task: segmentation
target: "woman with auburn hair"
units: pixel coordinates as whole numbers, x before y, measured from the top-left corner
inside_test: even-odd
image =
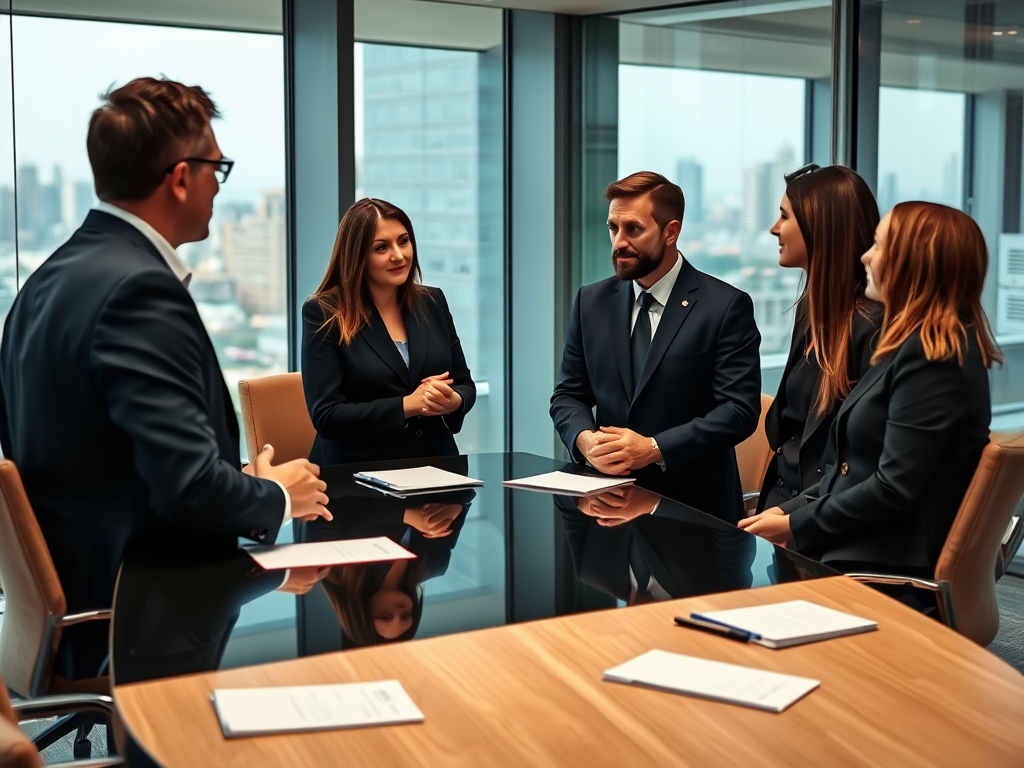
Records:
[[[820,167],[812,164],[786,176],[787,187],[780,204],[780,217],[770,231],[779,239],[779,264],[785,267],[805,270],[805,287],[796,305],[796,319],[789,355],[775,399],[765,418],[765,433],[775,454],[764,477],[757,512],[797,496],[801,490],[818,482],[822,473],[822,458],[831,424],[840,405],[868,368],[882,317],[882,304],[865,298],[866,277],[860,259],[871,243],[871,235],[880,220],[877,205],[867,183],[851,169],[841,166]]]
[[[317,433],[310,459],[322,465],[374,460],[452,455],[459,453],[453,435],[460,431],[465,416],[475,403],[476,391],[443,292],[422,285],[412,224],[405,212],[385,201],[366,198],[355,203],[342,218],[326,274],[317,290],[303,305],[302,372],[306,404]]]
[[[744,529],[842,570],[884,570],[931,577],[939,554],[987,441],[991,413],[987,368],[1002,359],[980,301],[989,257],[983,236],[975,221],[960,211],[934,203],[910,202],[897,205],[878,225],[874,243],[863,256],[867,277],[867,296],[884,302],[882,332],[869,369],[841,406],[831,429],[825,455],[826,468],[819,483],[780,505],[738,523]]]

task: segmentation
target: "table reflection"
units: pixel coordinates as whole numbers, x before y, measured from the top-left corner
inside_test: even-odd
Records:
[[[709,515],[639,488],[628,487],[591,497],[577,498],[503,487],[502,481],[566,468],[563,463],[529,454],[506,453],[431,459],[434,466],[483,479],[483,487],[398,499],[356,484],[354,471],[416,466],[416,460],[323,468],[333,519],[294,524],[283,531],[282,541],[309,542],[387,536],[417,556],[414,560],[318,569],[264,572],[243,551],[205,552],[193,542],[164,543],[156,552],[137,549],[122,563],[114,604],[111,663],[115,684],[285,659],[363,646],[421,638],[622,605],[756,587],[776,582],[836,575],[828,568],[750,535]]]

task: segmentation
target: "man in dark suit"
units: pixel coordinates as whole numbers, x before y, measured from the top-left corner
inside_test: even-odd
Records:
[[[250,476],[240,471],[238,426],[215,353],[187,287],[190,271],[174,252],[180,244],[207,238],[214,197],[230,169],[209,126],[218,110],[202,89],[144,77],[110,93],[90,121],[87,146],[100,205],[89,213],[82,227],[27,280],[9,312],[0,349],[0,441],[5,455],[18,465],[65,592],[69,612],[110,606],[117,567],[132,540],[164,541],[167,548],[235,547],[238,535],[269,543],[287,518],[325,515],[327,498],[316,467],[303,460],[271,467],[272,448],[257,456]],[[106,628],[93,623],[66,630],[57,670],[68,677],[94,676],[106,646]]]
[[[550,411],[555,427],[574,459],[613,476],[635,473],[640,485],[734,523],[742,514],[742,495],[733,447],[756,430],[760,409],[760,340],[749,295],[692,267],[676,249],[685,205],[681,189],[656,173],[640,172],[609,185],[604,196],[610,201],[608,222],[615,276],[580,289],[570,318],[560,375],[551,400]]]

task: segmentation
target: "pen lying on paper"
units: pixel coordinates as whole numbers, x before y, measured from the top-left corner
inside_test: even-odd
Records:
[[[678,616],[673,620],[680,626],[691,628],[712,633],[724,637],[737,640],[744,642],[748,642],[759,637],[758,635],[719,623],[710,620],[693,617],[682,617]]]

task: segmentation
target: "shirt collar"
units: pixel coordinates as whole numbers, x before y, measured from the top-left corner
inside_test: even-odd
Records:
[[[177,255],[175,250],[167,240],[153,227],[143,219],[123,209],[109,203],[101,201],[95,206],[95,210],[114,216],[132,225],[152,243],[173,273],[187,288],[192,276],[191,268]]]
[[[637,299],[642,291],[647,290],[662,307],[667,306],[671,293],[677,278],[681,270],[683,259],[682,255],[677,250],[675,263],[668,273],[667,273],[648,289],[644,289],[638,282],[633,281],[634,300]]]

